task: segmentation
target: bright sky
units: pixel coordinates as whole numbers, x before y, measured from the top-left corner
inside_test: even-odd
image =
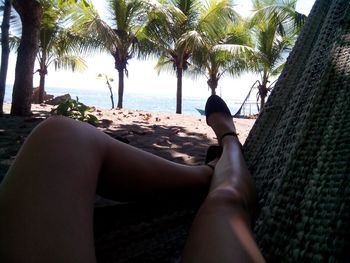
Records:
[[[49,68],[46,83],[46,87],[60,87],[76,89],[106,89],[104,81],[95,79],[99,73],[104,73],[114,78],[113,86],[115,95],[117,92],[117,85],[118,81],[117,72],[114,68],[114,60],[109,54],[96,54],[86,58],[88,69],[83,73],[74,73],[67,71],[63,71],[55,72],[54,68]],[[129,61],[128,71],[129,69],[129,78],[125,78],[125,93],[134,93],[161,94],[175,97],[176,91],[176,75],[165,72],[161,72],[158,76],[158,72],[154,70],[155,60],[140,61],[133,59]],[[257,76],[250,74],[246,74],[238,78],[224,77],[219,82],[218,93],[228,98],[240,101],[244,99],[252,84],[257,80]],[[205,78],[192,79],[185,76],[183,82],[183,95],[193,97],[206,97],[210,95],[210,91],[208,90]],[[236,0],[237,10],[243,15],[248,15],[251,8],[251,4],[249,0]],[[308,14],[315,0],[299,0],[297,4],[297,10],[302,13]],[[15,54],[11,54],[10,58],[8,79],[7,84],[13,84],[16,58]],[[98,10],[104,10],[104,1],[98,0],[92,0]],[[38,86],[39,82],[38,74],[35,74],[34,82],[34,86]]]

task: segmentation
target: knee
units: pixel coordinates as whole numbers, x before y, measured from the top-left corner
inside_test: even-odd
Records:
[[[210,202],[215,203],[217,207],[218,206],[222,205],[227,206],[225,205],[231,206],[235,204],[242,203],[242,199],[243,199],[241,195],[237,190],[232,187],[228,187],[226,188],[222,188],[214,190],[209,193],[207,198]]]
[[[31,136],[31,140],[37,141],[41,146],[45,147],[45,143],[48,147],[51,146],[55,146],[61,148],[78,148],[83,150],[90,151],[102,152],[105,147],[105,140],[103,134],[94,127],[89,124],[71,119],[66,117],[59,116],[51,117],[44,121],[36,127]]]
[[[71,122],[75,120],[70,119],[66,117],[60,116],[53,116],[51,117],[50,117],[39,124],[34,131],[35,132],[52,133],[56,133],[54,132],[59,131],[64,128],[68,133],[72,127],[74,127]]]
[[[59,116],[53,116],[55,117],[50,117],[41,123],[34,129],[32,133],[33,137],[38,137],[42,140],[48,139],[53,140],[57,139],[72,138],[78,141],[81,136],[79,136],[79,130],[81,130],[80,126],[80,122],[65,117]]]

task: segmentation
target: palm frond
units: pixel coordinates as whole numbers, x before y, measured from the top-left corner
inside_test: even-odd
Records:
[[[285,65],[285,61],[283,61],[283,62],[272,70],[270,74],[272,77],[277,76],[281,73]]]
[[[13,50],[17,50],[20,44],[20,42],[21,38],[15,35],[10,35],[9,37],[9,41],[10,49]]]
[[[77,71],[80,72],[84,71],[87,67],[87,65],[85,61],[80,57],[75,55],[66,55],[55,58],[52,62],[54,65],[55,70],[63,69],[68,70],[72,70],[73,72]]]
[[[295,33],[299,33],[306,20],[306,16],[295,11],[296,4],[297,0],[268,0],[270,1],[262,0],[254,0],[253,3],[255,10],[252,17],[251,23],[256,25],[262,22],[263,24],[267,21],[277,26],[280,35],[284,35],[286,30],[290,31],[294,31]]]
[[[72,32],[78,34],[83,33],[83,36],[89,41],[86,43],[90,43],[92,47],[99,47],[109,51],[115,46],[122,46],[123,44],[121,40],[114,29],[106,22],[102,19],[94,8],[90,8],[86,9],[80,8],[75,15],[75,22],[72,28]]]
[[[3,13],[5,9],[5,5],[9,4],[11,5],[10,18],[10,27],[9,31],[10,31],[12,35],[21,36],[22,26],[20,17],[17,12],[12,6],[12,1],[6,2],[8,0],[4,0],[0,2],[0,14],[3,18]]]
[[[158,74],[162,71],[174,73],[174,60],[166,56],[160,56],[158,60],[156,66],[155,64],[155,69],[158,70]]]
[[[213,51],[226,51],[230,53],[233,57],[244,57],[246,53],[254,53],[254,48],[248,47],[250,46],[235,44],[218,44],[220,45],[216,45],[213,47]]]
[[[233,6],[229,0],[210,0],[207,4],[202,6],[200,10],[200,17],[198,23],[198,30],[206,32],[210,34],[221,34],[226,31],[228,25],[232,22],[237,22],[240,18],[239,14],[234,10]]]

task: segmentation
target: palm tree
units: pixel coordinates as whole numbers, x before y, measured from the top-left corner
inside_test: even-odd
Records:
[[[285,64],[285,61],[288,53],[294,45],[297,35],[300,31],[306,17],[295,11],[296,4],[296,0],[253,0],[254,9],[256,10],[252,18],[253,31],[255,43],[255,50],[254,54],[251,58],[252,66],[256,72],[260,74],[260,80],[258,80],[258,97],[260,97],[260,111],[264,108],[266,97],[272,88],[272,84],[269,84],[271,77],[274,77],[280,74]]]
[[[5,93],[8,64],[10,50],[9,43],[9,33],[10,21],[12,4],[12,0],[6,0],[4,1],[3,12],[3,19],[1,27],[1,41],[2,51],[1,56],[0,77],[0,115],[4,114],[3,113],[3,104]]]
[[[176,106],[176,113],[181,114],[182,112],[182,81],[183,73],[189,68],[189,60],[191,55],[191,51],[187,45],[186,41],[181,41],[183,36],[194,28],[199,16],[199,10],[201,6],[201,2],[198,0],[170,0],[161,2],[168,11],[167,14],[154,12],[149,15],[147,23],[143,29],[142,34],[145,44],[145,48],[142,50],[144,58],[152,54],[159,57],[156,68],[161,69],[170,69],[175,71],[177,79]]]
[[[26,116],[31,115],[31,99],[33,80],[33,74],[35,57],[38,47],[40,26],[42,15],[42,11],[40,3],[35,0],[14,0],[13,5],[20,17],[22,25],[22,35],[18,51],[15,74],[15,81],[13,89],[11,112],[11,115]]]
[[[84,70],[86,67],[85,61],[79,56],[77,54],[80,48],[80,43],[76,41],[75,35],[71,33],[70,29],[66,27],[72,12],[74,12],[74,8],[70,5],[65,4],[59,5],[58,0],[42,0],[43,10],[44,10],[43,19],[40,30],[39,47],[37,58],[40,67],[37,71],[40,76],[38,103],[42,103],[44,98],[45,78],[48,72],[48,67],[53,63],[56,69],[71,69],[72,71],[79,70]]]
[[[239,17],[233,10],[231,1],[227,0],[209,0],[205,2],[194,0],[169,0],[163,2],[168,9],[168,16],[151,14],[143,31],[144,36],[149,42],[149,47],[145,54],[147,57],[149,51],[160,58],[155,68],[162,69],[171,69],[176,72],[177,80],[176,113],[182,113],[182,80],[183,74],[189,67],[192,60],[196,65],[195,70],[191,72],[202,73],[204,69],[207,70],[208,83],[214,94],[218,79],[223,74],[219,70],[228,60],[229,54],[237,53],[238,47],[235,48],[236,52],[233,52],[233,46],[218,46],[219,43],[223,44],[225,40],[225,32],[231,20]]]
[[[118,72],[118,99],[117,108],[123,108],[124,80],[124,74],[128,77],[128,71],[127,67],[129,59],[133,58],[139,46],[138,35],[140,28],[144,24],[147,12],[151,7],[156,8],[159,4],[153,1],[133,0],[107,0],[110,12],[110,20],[112,25],[102,19],[93,7],[82,11],[77,19],[76,26],[84,31],[90,40],[89,46],[88,44],[84,48],[95,49],[99,48],[110,53],[113,57],[115,62],[115,67]]]
[[[191,60],[193,68],[190,72],[196,74],[206,75],[207,79],[207,83],[213,95],[215,95],[219,80],[227,71],[233,75],[238,75],[247,68],[246,58],[248,53],[252,51],[252,43],[247,24],[234,10],[230,1],[220,0],[212,0],[201,8],[200,18],[195,29],[186,33],[181,40],[185,41],[192,51],[192,58]]]

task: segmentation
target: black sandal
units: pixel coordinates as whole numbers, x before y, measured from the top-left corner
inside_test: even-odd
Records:
[[[223,99],[216,95],[211,95],[208,99],[206,103],[205,109],[206,121],[209,126],[208,121],[209,116],[213,113],[221,113],[225,115],[230,116],[232,119],[232,115],[227,105]],[[222,135],[221,138],[218,138],[219,143],[221,146],[221,142],[223,138],[229,135],[238,136],[238,134],[235,130],[234,126],[234,131],[228,132]]]
[[[215,145],[213,145],[209,147],[207,151],[205,160],[205,164],[214,170],[216,168],[213,165],[209,164],[209,163],[217,158],[220,158],[222,154],[222,150],[223,150],[221,146]]]
[[[224,101],[223,99],[216,95],[211,95],[208,99],[206,103],[205,108],[206,121],[209,126],[208,119],[211,114],[216,112],[218,113],[222,113],[231,117],[232,117],[232,115],[227,105]]]

